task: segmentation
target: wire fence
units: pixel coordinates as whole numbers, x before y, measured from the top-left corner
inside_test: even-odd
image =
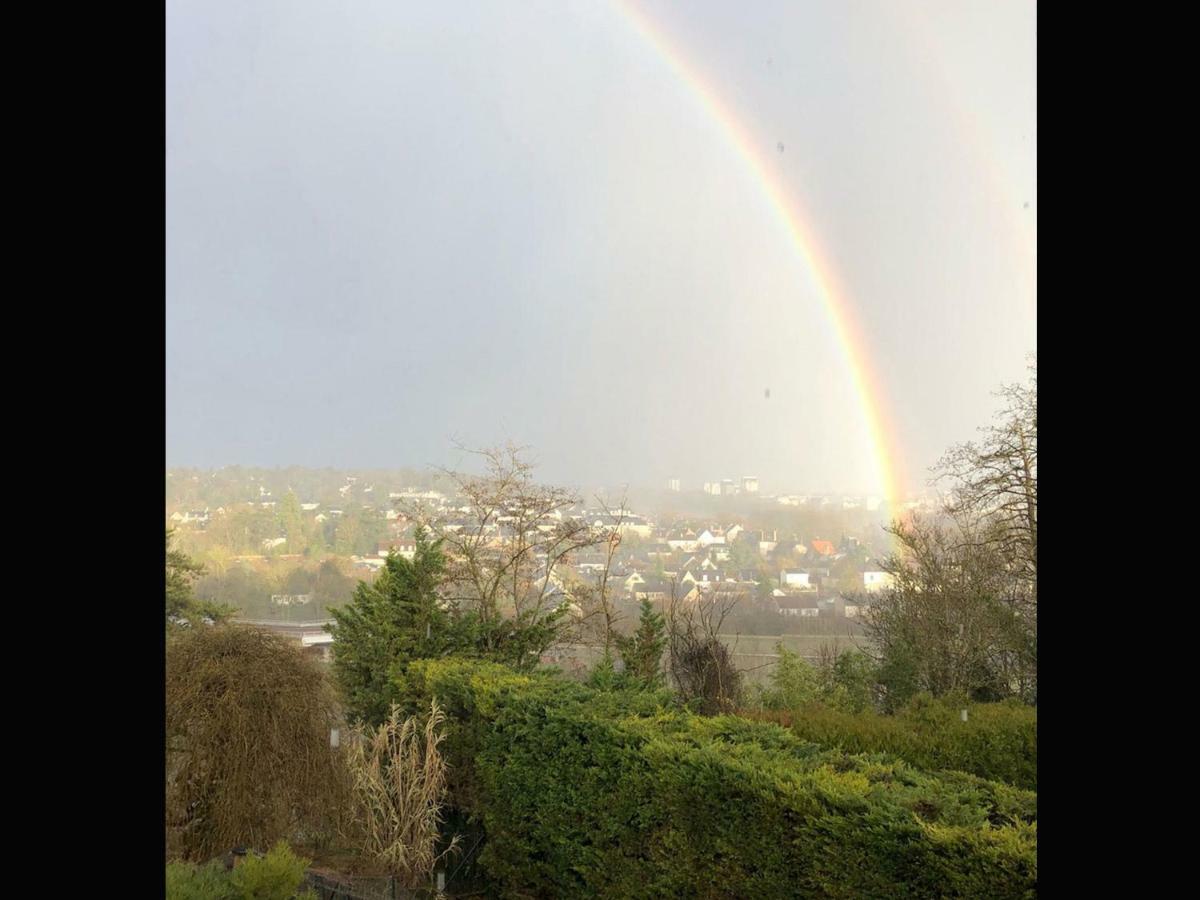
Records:
[[[321,900],[424,900],[446,895],[440,894],[432,887],[416,889],[401,887],[393,876],[356,876],[318,870],[309,870],[306,874],[305,887],[311,888]]]

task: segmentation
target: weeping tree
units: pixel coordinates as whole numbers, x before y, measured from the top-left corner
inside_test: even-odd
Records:
[[[280,635],[234,625],[179,630],[168,638],[166,657],[166,800],[168,849],[171,855],[202,862],[237,845],[267,848],[280,839],[317,838],[335,827],[328,816],[343,806],[344,770],[330,746],[330,731],[339,721],[334,695],[320,666]]]

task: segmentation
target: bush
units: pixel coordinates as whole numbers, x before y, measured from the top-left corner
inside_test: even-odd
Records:
[[[220,861],[214,861],[201,867],[192,863],[180,862],[168,863],[166,867],[166,900],[239,900],[239,895],[230,882],[229,873]]]
[[[957,770],[1037,791],[1037,710],[1013,699],[999,703],[977,704],[951,698],[936,700],[921,694],[893,717],[869,713],[851,714],[819,706],[809,706],[792,712],[756,714],[750,716],[789,726],[798,737],[826,746],[839,747],[851,753],[878,752],[892,754],[923,770]],[[968,708],[968,722],[961,722],[960,709]]]
[[[761,691],[761,702],[764,707],[771,710],[787,710],[815,702],[820,688],[817,671],[798,654],[787,649],[782,643],[778,643],[775,648],[780,660],[770,674],[770,686]]]
[[[291,900],[297,893],[305,878],[305,872],[311,861],[295,855],[284,842],[280,842],[262,858],[252,854],[230,873],[230,880],[238,895],[245,900]],[[315,892],[310,890],[299,896],[316,899]]]
[[[166,900],[291,900],[295,898],[316,900],[316,894],[311,890],[298,894],[310,861],[296,856],[284,842],[280,842],[264,856],[250,855],[231,872],[218,860],[202,866],[184,862],[169,863],[166,868]]]
[[[204,861],[232,846],[266,846],[306,829],[310,838],[329,825],[329,813],[339,808],[345,776],[329,746],[329,730],[337,721],[335,700],[319,664],[304,657],[301,651],[280,636],[239,626],[189,628],[168,640],[166,658],[167,832],[169,855]]]
[[[416,707],[437,698],[452,724],[446,744],[451,770],[461,773],[453,796],[483,823],[488,843],[479,861],[503,891],[545,896],[663,897],[668,896],[916,896],[1024,897],[1036,895],[1036,794],[962,774],[931,775],[884,754],[856,756],[808,742],[779,727],[730,716],[706,718],[668,708],[668,696],[641,691],[597,691],[540,674],[517,674],[500,666],[447,659],[411,665],[405,687]]]

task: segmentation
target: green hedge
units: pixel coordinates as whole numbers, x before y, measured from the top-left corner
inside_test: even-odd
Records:
[[[1036,896],[1036,794],[961,773],[930,775],[883,754],[857,756],[802,740],[780,727],[735,717],[706,718],[670,709],[666,694],[600,691],[542,674],[517,674],[498,665],[439,659],[410,667],[405,688],[415,706],[436,695],[453,723],[444,746],[453,769],[456,801],[482,822],[488,839],[480,863],[506,895],[550,897],[1027,897]]]
[[[872,713],[851,714],[819,706],[805,707],[795,712],[751,714],[755,718],[788,726],[799,737],[825,746],[840,747],[851,753],[876,752],[892,754],[923,770],[955,769],[1037,791],[1037,710],[1016,701],[981,704],[969,704],[919,698],[894,716],[883,716]],[[960,709],[968,707],[968,722],[961,722]]]

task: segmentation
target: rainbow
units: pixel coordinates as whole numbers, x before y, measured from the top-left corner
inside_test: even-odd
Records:
[[[831,323],[848,369],[870,442],[876,482],[893,515],[899,514],[902,500],[899,443],[886,413],[885,393],[871,363],[869,349],[845,291],[839,283],[833,267],[821,249],[807,216],[773,172],[763,148],[721,100],[717,93],[642,12],[624,0],[614,0],[617,8],[645,42],[665,61],[732,143],[762,189],[772,211],[786,230],[793,245],[809,273]]]
[[[1032,325],[1036,333],[1036,213],[1025,209],[1032,193],[1029,189],[1021,190],[1006,174],[1002,164],[989,149],[991,145],[977,116],[972,113],[955,81],[941,65],[921,67],[928,78],[935,82],[940,99],[956,126],[955,132],[977,161],[976,170],[981,173],[988,186],[986,193],[1005,222],[1005,230],[1014,258],[1020,267],[1018,293],[1022,300],[1030,300],[1026,309],[1032,316]],[[884,5],[882,12],[891,14],[888,20],[908,38],[901,44],[913,48],[914,57],[923,60],[938,60],[943,57],[938,42],[920,16],[902,14],[905,10]]]

